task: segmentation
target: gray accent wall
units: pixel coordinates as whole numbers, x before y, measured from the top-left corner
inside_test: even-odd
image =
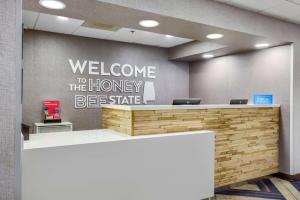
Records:
[[[276,104],[281,104],[281,156],[280,154],[281,163],[289,163],[288,157],[283,155],[288,154],[288,149],[283,147],[289,147],[290,123],[290,82],[291,50],[291,46],[287,45],[258,51],[221,57],[205,61],[191,63],[190,68],[190,97],[199,97],[207,104],[228,104],[231,98],[245,98],[249,99],[251,104],[254,93],[255,94],[273,94],[274,102]]]
[[[21,150],[21,129],[20,131],[21,123],[21,92],[20,88],[21,84],[21,32],[22,28],[21,19],[21,8],[22,10],[21,0],[1,0],[0,3],[0,200],[20,200],[21,188],[20,189],[21,180],[20,154]]]
[[[281,150],[281,171],[288,171],[286,163],[290,163],[289,157],[290,151],[290,103],[291,70],[292,60],[291,45],[283,46],[257,51],[221,57],[205,61],[188,63],[168,61],[168,53],[166,49],[155,47],[102,40],[44,32],[26,30],[24,40],[24,83],[23,122],[29,125],[42,121],[42,101],[54,99],[61,100],[63,109],[62,116],[63,120],[73,122],[75,130],[94,129],[100,128],[100,109],[74,109],[74,94],[68,90],[68,83],[74,82],[76,78],[71,72],[68,62],[68,58],[83,60],[90,60],[105,61],[108,65],[114,62],[125,63],[131,63],[139,65],[157,65],[157,76],[155,80],[156,98],[155,104],[170,104],[174,98],[199,97],[207,104],[221,104],[228,103],[231,98],[249,98],[251,103],[253,94],[270,93],[274,95],[275,103],[281,104],[282,119]],[[90,77],[85,73],[83,77]]]
[[[23,122],[31,126],[36,122],[40,122],[43,120],[42,109],[42,102],[46,100],[60,100],[62,103],[62,120],[73,122],[75,130],[79,130],[96,129],[100,128],[100,109],[74,109],[74,93],[70,92],[67,84],[76,82],[76,76],[73,75],[68,60],[70,58],[74,60],[87,60],[104,61],[106,65],[110,65],[116,62],[124,64],[127,63],[140,66],[147,65],[156,66],[156,79],[151,79],[155,85],[156,101],[151,104],[171,104],[173,98],[185,98],[189,96],[189,65],[185,62],[168,61],[168,53],[167,49],[155,47],[111,41],[74,36],[46,32],[26,30],[24,40],[24,74],[23,107]],[[82,76],[87,78],[90,76],[86,73]]]

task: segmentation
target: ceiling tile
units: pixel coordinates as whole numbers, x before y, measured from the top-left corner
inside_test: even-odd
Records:
[[[158,46],[164,47],[164,35],[150,32],[142,31],[138,31],[140,30],[136,31],[137,35],[136,33],[134,41],[136,43],[147,45]]]
[[[78,29],[80,25],[85,21],[81,20],[75,19],[70,18],[67,20],[66,21],[58,19],[57,16],[41,13],[37,21],[35,29],[40,30],[54,32],[60,33],[69,34],[73,33],[76,29]]]
[[[161,34],[150,32],[144,31],[125,28],[123,28],[118,31],[108,36],[106,39],[113,40],[121,41],[125,42],[141,44],[155,46],[163,47],[167,48],[192,41],[191,39],[180,38],[176,37],[168,38],[163,34]],[[134,31],[133,33],[131,32]]]
[[[287,0],[293,3],[300,4],[300,0]]]
[[[165,45],[163,46],[168,48],[176,46],[182,44],[187,43],[193,41],[192,39],[182,38],[175,37],[173,38],[166,38],[166,40],[164,44]]]
[[[91,28],[80,26],[82,27],[80,27],[72,34],[75,35],[87,37],[102,39],[104,39],[108,37],[110,35],[114,33],[113,31],[100,30],[100,29]]]
[[[232,0],[215,0],[222,3],[227,3]]]
[[[81,26],[84,21],[82,20],[73,19],[69,18],[69,20],[65,21],[58,19],[57,16],[41,13],[33,13],[29,11],[24,13],[25,17],[24,16],[24,20],[29,21],[25,23],[29,25],[33,29],[61,33],[94,38],[133,43],[163,47],[167,48],[175,46],[192,41],[191,39],[182,38],[176,37],[169,38],[162,34],[126,28],[122,28],[115,32],[111,31],[103,30]],[[36,26],[34,26],[36,20]]]
[[[299,6],[292,3],[285,3],[285,4],[275,7],[271,9],[264,10],[262,13],[263,14],[265,14],[280,18],[284,19],[295,20],[296,20],[300,18],[300,4]]]
[[[124,28],[122,28],[120,29],[114,33],[113,33],[106,38],[106,39],[111,40],[120,41],[125,42],[132,43],[135,38],[136,36],[137,38],[137,34],[140,34],[135,31],[134,31],[134,35],[131,31],[133,31],[132,29]]]
[[[285,3],[287,1],[283,0],[232,0],[228,2],[228,4],[240,7],[248,10],[257,11],[257,12],[271,8]]]
[[[168,48],[172,47],[185,43],[192,41],[191,39],[182,38],[176,37],[167,37],[163,34],[160,34],[142,31],[142,33],[136,38],[134,42],[142,44],[156,46]]]
[[[22,18],[24,25],[25,28],[33,29],[37,19],[38,19],[39,14],[38,12],[34,12],[25,10],[23,10],[22,15],[23,18]]]
[[[292,22],[299,24],[300,24],[300,0],[214,0],[216,1],[248,10],[261,13],[265,15],[271,16],[277,18],[287,21]]]

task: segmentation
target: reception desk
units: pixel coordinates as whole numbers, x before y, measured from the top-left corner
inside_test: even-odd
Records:
[[[198,131],[185,133],[165,134],[132,137],[107,129],[95,130],[37,134],[32,134],[29,141],[24,141],[24,149],[22,153],[22,200],[122,200],[181,200],[185,199],[192,200],[197,200],[212,197],[214,193],[214,133],[210,131]],[[181,145],[187,148],[181,149]]]
[[[112,105],[102,105],[102,127],[111,129],[133,136],[155,134],[190,131],[201,130],[211,130],[216,133],[215,160],[215,187],[219,187],[243,181],[268,175],[279,172],[279,147],[280,105],[267,106],[247,105],[193,105],[179,106],[157,105],[134,106]]]

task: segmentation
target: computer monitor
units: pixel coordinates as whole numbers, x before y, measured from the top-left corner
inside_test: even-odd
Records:
[[[201,99],[174,99],[173,101],[173,105],[199,105],[201,103]]]
[[[231,105],[240,104],[247,104],[248,103],[248,99],[231,99],[230,102]]]

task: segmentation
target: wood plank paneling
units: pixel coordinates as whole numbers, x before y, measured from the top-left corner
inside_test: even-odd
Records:
[[[213,130],[216,134],[216,139],[215,150],[216,154],[215,177],[215,186],[219,187],[275,173],[279,172],[279,108],[265,107],[260,108],[217,109],[206,109],[188,110],[190,109],[170,110],[128,111],[103,108],[103,127],[113,129],[133,136],[142,135],[179,132],[201,130]]]
[[[130,135],[133,135],[133,131],[132,127],[133,123],[133,114],[131,111],[121,110],[110,109],[106,108],[102,108],[102,128],[106,128],[110,129],[123,133]]]

